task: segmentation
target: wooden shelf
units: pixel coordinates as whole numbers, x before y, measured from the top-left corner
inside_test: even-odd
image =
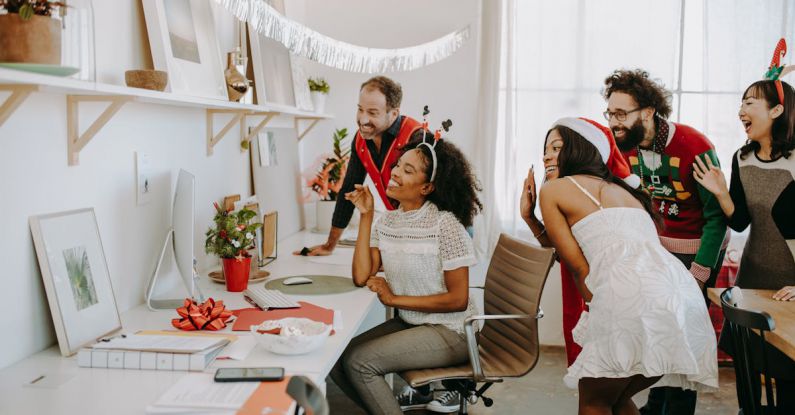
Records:
[[[276,116],[292,117],[300,140],[321,120],[335,118],[331,115],[308,112],[289,106],[269,103],[262,105],[245,104],[217,99],[162,92],[124,86],[71,79],[8,69],[0,67],[0,92],[7,91],[12,93],[0,103],[0,127],[20,106],[32,92],[62,94],[67,96],[67,134],[69,153],[68,157],[69,165],[77,165],[79,160],[79,152],[126,103],[131,102],[181,107],[202,108],[206,110],[207,128],[207,153],[211,156],[213,147],[231,130],[235,123],[240,124],[241,142],[249,141]],[[79,102],[92,101],[109,102],[109,106],[92,124],[83,134],[79,134]],[[232,117],[218,133],[213,133],[215,115],[220,113],[232,113]],[[250,132],[246,132],[247,118],[264,116]],[[299,123],[303,120],[308,120],[312,123],[301,132]]]

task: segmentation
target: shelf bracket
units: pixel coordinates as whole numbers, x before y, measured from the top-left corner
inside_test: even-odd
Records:
[[[106,95],[67,95],[67,140],[68,162],[68,166],[75,166],[79,164],[79,153],[88,143],[121,108],[125,103],[130,102],[133,98],[128,96]],[[108,106],[86,130],[81,135],[79,132],[79,102],[109,102]]]
[[[294,125],[298,135],[297,138],[299,142],[309,131],[313,129],[318,122],[324,118],[320,117],[298,116],[294,116]],[[305,120],[312,121],[303,131],[300,128],[300,121]]]
[[[223,109],[206,109],[206,124],[207,146],[207,155],[212,156],[214,146],[223,139],[236,123],[240,123],[246,114],[250,112],[249,110]],[[213,126],[214,114],[231,114],[235,114],[216,135],[213,132]]]
[[[241,152],[247,151],[244,145],[249,144],[248,148],[250,148],[250,142],[272,119],[280,114],[279,112],[250,112],[252,113],[245,114],[241,120],[240,126]],[[254,127],[247,133],[246,130],[247,125],[246,121],[248,116],[264,116],[264,118]]]
[[[38,91],[38,86],[34,85],[10,84],[0,85],[0,91],[10,91],[11,93],[3,102],[0,106],[0,127],[7,120],[32,92]]]

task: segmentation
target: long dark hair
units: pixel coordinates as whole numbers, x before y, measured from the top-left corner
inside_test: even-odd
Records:
[[[483,189],[472,171],[471,165],[459,148],[446,140],[442,139],[436,142],[434,149],[436,155],[437,163],[435,179],[433,183],[435,190],[428,195],[427,200],[435,204],[439,210],[451,212],[466,227],[472,226],[474,218],[484,207],[476,194]],[[429,181],[432,174],[433,162],[430,148],[421,144],[423,137],[421,129],[413,134],[409,144],[403,150],[408,151],[418,149],[425,164],[424,171]],[[432,141],[433,133],[428,132],[427,141]]]
[[[788,83],[781,81],[784,93],[784,110],[782,114],[773,120],[771,131],[772,135],[771,152],[771,158],[776,159],[780,157],[788,158],[795,147],[795,95],[795,91]],[[774,80],[762,80],[753,83],[746,89],[743,95],[743,100],[751,97],[765,100],[768,104],[768,108],[773,108],[780,103]],[[744,146],[740,148],[740,158],[745,159],[749,153],[758,151],[761,148],[759,143],[749,139]]]
[[[631,194],[634,198],[638,200],[657,225],[661,226],[661,218],[652,204],[652,200],[648,194],[641,190],[633,188],[610,172],[603,160],[598,150],[594,145],[572,129],[562,126],[556,126],[548,131],[547,136],[554,130],[558,132],[563,140],[563,145],[558,156],[559,177],[571,176],[580,174],[594,176],[619,186]]]

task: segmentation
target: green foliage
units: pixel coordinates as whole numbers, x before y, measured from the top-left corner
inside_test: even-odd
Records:
[[[237,212],[227,211],[215,203],[216,214],[213,219],[215,223],[215,227],[210,227],[206,233],[205,249],[206,253],[215,254],[222,258],[232,258],[240,256],[246,257],[250,256],[247,251],[255,246],[256,236],[256,231],[263,225],[260,223],[248,223],[258,215],[253,211],[245,208]]]
[[[309,78],[308,81],[310,91],[316,91],[320,92],[324,94],[329,94],[330,86],[324,78]]]
[[[52,16],[53,12],[59,8],[63,8],[67,7],[66,3],[59,1],[37,0],[0,0],[0,10],[4,9],[11,13],[18,13],[22,20],[27,20],[32,19],[33,15]]]
[[[343,144],[343,140],[348,136],[348,128],[336,129],[333,135],[333,155],[329,155],[324,162],[314,179],[310,181],[309,186],[319,195],[321,200],[336,200],[340,191],[347,168],[347,164],[350,158],[350,149],[349,145]]]

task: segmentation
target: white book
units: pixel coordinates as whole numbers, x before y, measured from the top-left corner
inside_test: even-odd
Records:
[[[191,354],[179,353],[161,353],[137,351],[110,351],[91,348],[83,348],[78,352],[77,361],[79,367],[107,368],[130,369],[182,371],[203,371],[208,367],[225,346],[221,345],[214,348]]]
[[[163,353],[193,353],[209,349],[229,342],[228,338],[220,337],[190,336],[162,335],[144,335],[128,334],[109,339],[105,339],[98,342],[91,347],[95,349],[120,350],[145,351]]]

